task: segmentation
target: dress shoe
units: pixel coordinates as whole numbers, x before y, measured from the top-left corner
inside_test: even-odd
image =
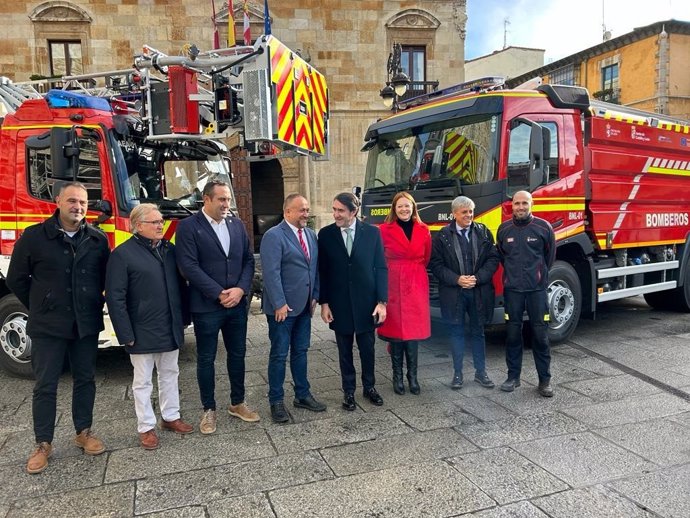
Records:
[[[193,426],[189,424],[178,418],[178,419],[172,421],[168,421],[162,420],[161,425],[162,429],[174,432],[178,434],[188,434],[193,432]]]
[[[462,374],[458,375],[455,375],[452,380],[451,383],[451,388],[455,390],[460,390],[463,386],[463,378]]]
[[[376,389],[372,387],[363,391],[363,396],[370,401],[373,405],[378,406],[382,406],[384,402],[382,398],[376,390]]]
[[[216,426],[217,418],[216,411],[211,409],[204,410],[204,412],[200,422],[199,429],[200,433],[205,435],[212,434],[216,432]]]
[[[36,474],[40,473],[46,469],[48,465],[48,459],[51,455],[53,450],[51,444],[47,442],[42,442],[37,444],[35,449],[30,456],[27,465],[26,469],[29,474]]]
[[[483,387],[493,389],[495,386],[494,382],[490,379],[485,371],[475,373],[474,381],[481,385]]]
[[[87,455],[98,455],[103,453],[106,449],[104,443],[92,433],[90,429],[86,428],[76,435],[75,440],[75,444],[84,451]]]
[[[516,378],[509,378],[500,386],[500,390],[506,392],[510,392],[514,391],[515,388],[520,387],[520,380]]]
[[[140,445],[143,449],[148,450],[153,450],[159,448],[159,439],[154,428],[147,431],[139,434]]]
[[[538,392],[544,397],[553,397],[554,393],[554,392],[550,384],[550,381],[544,381],[539,383],[538,388]]]
[[[230,405],[228,411],[229,415],[237,417],[246,422],[256,422],[260,421],[260,417],[258,413],[254,411],[249,408],[246,402],[242,402],[237,405]]]
[[[295,398],[293,402],[293,405],[298,408],[303,408],[315,412],[322,412],[326,410],[326,405],[318,401],[311,395],[301,399]]]
[[[284,423],[289,421],[289,416],[285,407],[283,401],[280,401],[270,405],[272,420],[276,423]]]
[[[348,411],[352,411],[356,410],[356,407],[355,398],[353,394],[345,394],[342,405],[342,408]]]

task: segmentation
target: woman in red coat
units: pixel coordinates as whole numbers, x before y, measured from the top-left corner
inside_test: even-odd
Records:
[[[378,333],[381,339],[390,342],[393,374],[393,387],[396,394],[405,394],[403,379],[403,355],[407,363],[407,375],[410,391],[414,395],[421,393],[417,378],[418,340],[427,339],[430,335],[429,283],[426,269],[431,253],[431,236],[428,228],[419,218],[416,202],[408,192],[399,192],[393,199],[390,212],[380,229],[388,268],[388,293],[387,316]]]

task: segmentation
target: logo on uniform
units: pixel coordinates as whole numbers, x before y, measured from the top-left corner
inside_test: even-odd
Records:
[[[529,242],[536,242],[538,239],[534,237],[527,237],[526,241]]]
[[[514,238],[512,237],[508,237],[506,241],[508,242],[506,243],[510,243],[514,242]]]

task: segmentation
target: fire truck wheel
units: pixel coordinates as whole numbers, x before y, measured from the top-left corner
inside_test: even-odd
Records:
[[[567,340],[574,331],[579,321],[582,305],[582,293],[579,279],[573,267],[565,261],[556,261],[549,272],[549,284],[547,290],[547,296],[550,320],[548,332],[551,343],[557,343]]]
[[[673,309],[673,295],[674,295],[672,291],[667,290],[663,291],[643,294],[643,296],[647,304],[654,309],[659,310],[669,310]]]
[[[31,342],[26,332],[27,312],[25,308],[14,295],[8,295],[0,299],[0,366],[9,373],[18,377],[29,378],[33,377],[31,362]]]

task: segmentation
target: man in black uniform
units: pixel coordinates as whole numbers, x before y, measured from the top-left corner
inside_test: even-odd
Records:
[[[105,270],[110,252],[107,237],[99,230],[87,223],[85,218],[88,202],[86,186],[72,181],[62,185],[56,198],[57,208],[54,214],[44,222],[27,228],[15,245],[7,276],[7,285],[28,310],[27,331],[32,341],[32,367],[36,381],[33,393],[32,408],[36,446],[27,463],[27,472],[33,474],[42,472],[48,466],[48,458],[51,454],[56,418],[56,395],[65,355],[69,357],[73,380],[72,395],[72,418],[76,433],[75,444],[90,455],[99,455],[105,451],[105,445],[91,431],[96,388],[95,371],[99,332],[104,329],[103,315]]]
[[[513,218],[501,224],[497,233],[497,246],[504,267],[503,280],[505,308],[507,325],[506,356],[508,371],[508,378],[500,387],[502,391],[511,392],[520,385],[523,346],[521,333],[523,313],[526,307],[533,336],[533,354],[539,378],[538,392],[545,397],[553,397],[553,390],[550,384],[550,351],[547,329],[549,317],[547,298],[548,272],[555,259],[556,249],[554,231],[548,222],[531,214],[533,202],[531,194],[525,191],[518,191],[513,196],[512,204]]]

